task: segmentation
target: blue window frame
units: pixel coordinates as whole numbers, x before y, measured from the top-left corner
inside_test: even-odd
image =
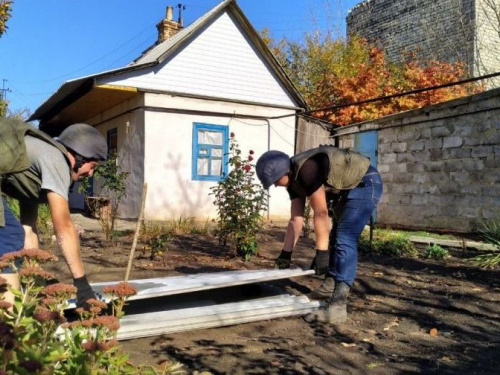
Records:
[[[228,145],[229,139],[227,126],[216,125],[200,123],[193,123],[193,130],[192,165],[192,180],[199,180],[218,181],[227,175],[228,151]]]

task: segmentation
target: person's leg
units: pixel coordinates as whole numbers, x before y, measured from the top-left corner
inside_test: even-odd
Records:
[[[8,253],[20,250],[24,247],[24,242],[25,234],[24,229],[20,223],[9,208],[5,197],[2,197],[3,201],[5,220],[5,226],[0,228],[0,257],[7,253]],[[18,275],[9,267],[0,271],[0,276],[6,279],[8,284],[15,289],[20,289]],[[14,299],[14,295],[7,291],[4,295],[4,300],[13,304]]]
[[[309,315],[306,320],[310,321],[314,320],[332,323],[339,323],[345,321],[347,317],[347,311],[346,309],[348,293],[354,281],[357,269],[357,242],[363,229],[368,222],[376,206],[380,200],[382,192],[382,182],[378,173],[373,169],[363,179],[361,184],[357,187],[349,192],[345,205],[338,221],[338,227],[335,233],[336,237],[333,247],[333,267],[329,270],[334,279],[334,292],[330,299],[323,309]]]
[[[336,197],[336,198],[331,207],[330,214],[332,222],[332,227],[329,234],[329,246],[328,250],[329,256],[329,263],[328,270],[321,284],[314,290],[307,296],[312,299],[327,299],[332,296],[335,288],[335,281],[332,272],[334,266],[335,250],[334,244],[336,243],[338,228],[338,224],[341,218],[347,195]]]
[[[0,257],[4,254],[10,252],[16,251],[22,249],[24,246],[25,233],[24,229],[21,224],[12,212],[9,207],[5,198],[6,197],[2,197],[3,201],[4,212],[5,218],[5,226],[0,228]]]
[[[331,273],[334,278],[337,282],[343,282],[351,286],[354,281],[357,269],[357,242],[375,207],[371,197],[372,186],[369,187],[359,187],[352,190],[349,194],[342,214],[338,223],[335,241],[333,245],[333,259]]]

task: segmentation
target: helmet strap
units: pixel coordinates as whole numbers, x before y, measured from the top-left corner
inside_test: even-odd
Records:
[[[75,161],[75,163],[73,167],[73,170],[76,174],[80,168],[85,164],[86,160],[81,156],[75,153],[74,155]]]

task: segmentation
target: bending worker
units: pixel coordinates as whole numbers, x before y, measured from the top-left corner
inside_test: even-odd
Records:
[[[286,231],[283,248],[276,262],[277,268],[289,268],[291,260],[291,255],[301,233],[305,206],[307,197],[313,212],[313,221],[316,239],[316,253],[312,266],[318,275],[325,275],[322,283],[310,296],[317,299],[329,299],[323,307],[308,316],[306,320],[315,320],[332,323],[344,322],[347,317],[347,296],[355,278],[357,267],[357,242],[364,227],[368,222],[381,197],[383,187],[380,176],[376,169],[370,165],[370,160],[358,153],[330,146],[322,146],[291,157],[280,151],[268,151],[259,158],[256,165],[257,174],[264,188],[268,189],[271,185],[286,187],[291,200],[291,216]],[[333,226],[330,231],[329,208],[332,213]]]
[[[38,203],[49,203],[53,226],[57,241],[73,278],[77,293],[77,307],[85,306],[85,301],[95,296],[87,280],[81,258],[78,234],[70,215],[68,195],[71,184],[85,176],[91,177],[99,161],[107,160],[107,141],[98,130],[87,124],[74,124],[65,129],[56,141],[46,134],[23,122],[14,119],[0,118],[0,170],[2,198],[0,202],[0,255],[26,248],[39,248],[37,228]],[[20,222],[14,217],[7,204],[4,194],[17,199],[20,207]],[[1,275],[15,288],[19,287],[18,275],[9,270],[0,270]]]

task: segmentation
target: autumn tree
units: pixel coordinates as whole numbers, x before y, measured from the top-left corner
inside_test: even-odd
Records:
[[[0,38],[4,34],[7,28],[6,24],[8,20],[11,16],[12,4],[12,0],[0,0]],[[7,105],[8,103],[0,98],[0,117],[5,117],[7,110]]]
[[[276,43],[265,30],[263,34],[265,40],[311,108],[317,109],[349,104],[412,90],[455,82],[467,76],[462,63],[451,64],[437,61],[419,61],[416,55],[408,54],[402,62],[395,63],[387,61],[384,54],[380,49],[370,46],[363,39],[353,38],[348,42],[343,39],[335,39],[328,36],[324,37],[318,33],[306,35],[304,44],[283,39]],[[455,86],[408,96],[333,109],[327,109],[312,113],[317,117],[340,125],[344,125],[377,118],[402,111],[413,109],[467,95],[480,91],[482,87],[468,84]]]
[[[6,25],[7,22],[11,16],[12,4],[12,0],[0,0],[0,37],[3,35],[8,27]]]

